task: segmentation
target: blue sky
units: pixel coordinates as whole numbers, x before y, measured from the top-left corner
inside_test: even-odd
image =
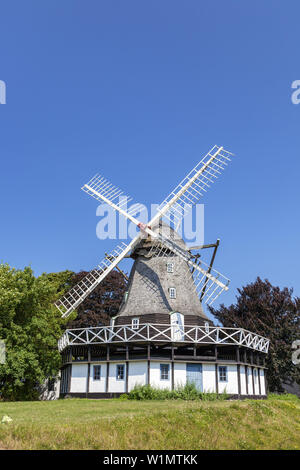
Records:
[[[219,298],[227,305],[235,300],[236,288],[262,276],[276,285],[294,287],[295,295],[300,295],[298,267],[300,260],[298,243],[300,234],[299,209],[299,190],[300,106],[291,103],[291,83],[300,78],[299,61],[299,1],[263,1],[202,0],[127,1],[71,0],[18,1],[10,0],[1,3],[0,32],[0,77],[7,85],[7,105],[0,105],[1,165],[0,202],[1,206],[0,259],[20,269],[30,263],[36,274],[67,269],[78,270],[91,268],[101,260],[104,252],[113,248],[116,242],[96,239],[96,202],[80,191],[80,187],[98,170],[140,202],[159,203],[215,143],[237,154],[234,161],[202,201],[205,205],[205,239],[206,243],[222,239],[214,266],[231,279],[231,291]]]

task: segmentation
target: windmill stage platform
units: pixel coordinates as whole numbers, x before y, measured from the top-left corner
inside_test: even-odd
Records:
[[[62,359],[60,387],[60,396],[103,398],[115,397],[129,392],[137,385],[150,385],[154,387],[172,389],[192,382],[202,392],[226,393],[230,396],[240,398],[246,397],[265,398],[267,393],[266,374],[266,357],[269,346],[268,339],[241,328],[226,328],[214,325],[204,312],[204,304],[211,305],[221,293],[228,291],[229,279],[212,267],[219,242],[209,247],[215,247],[210,263],[206,264],[200,254],[194,255],[179,235],[177,229],[185,215],[187,207],[192,207],[208,190],[231,160],[231,154],[221,147],[214,146],[161,204],[151,221],[144,225],[136,219],[133,212],[124,210],[124,198],[119,203],[122,192],[98,174],[81,189],[98,201],[103,201],[139,227],[141,232],[128,244],[123,243],[108,255],[56,304],[63,317],[67,317],[92,293],[95,288],[126,257],[131,257],[133,261],[126,293],[116,316],[111,318],[110,325],[66,330],[58,344]]]
[[[61,396],[100,398],[115,397],[128,392],[137,384],[171,389],[184,384],[189,380],[197,379],[197,385],[204,391],[220,393],[225,392],[237,398],[247,397],[264,398],[266,394],[265,360],[269,345],[268,339],[242,329],[208,326],[186,325],[180,330],[169,323],[147,323],[133,329],[132,324],[110,327],[103,327],[67,330],[59,341],[59,349],[61,353],[63,365],[62,369]],[[95,376],[95,368],[99,374]]]

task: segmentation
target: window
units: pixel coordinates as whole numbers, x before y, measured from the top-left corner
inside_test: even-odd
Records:
[[[101,367],[100,365],[96,365],[94,366],[93,367],[93,379],[96,380],[101,380]]]
[[[169,294],[171,299],[176,299],[176,288],[172,287],[169,289]]]
[[[136,330],[137,329],[139,328],[139,318],[133,318],[132,321],[132,329]]]
[[[120,364],[122,365],[117,365],[116,368],[116,380],[124,380],[124,372],[125,368],[124,364]]]
[[[54,392],[55,390],[55,382],[56,382],[55,378],[52,378],[48,379],[48,392]]]
[[[227,366],[219,366],[219,381],[222,382],[227,382]]]
[[[169,273],[173,273],[174,271],[174,263],[167,263],[167,272]]]
[[[205,322],[205,332],[208,333],[209,333],[209,323],[207,322]]]
[[[169,380],[169,364],[160,364],[160,379],[163,380]]]

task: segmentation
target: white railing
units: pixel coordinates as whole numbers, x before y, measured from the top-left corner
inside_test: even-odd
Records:
[[[147,323],[139,325],[138,329],[133,329],[131,325],[114,326],[110,327],[106,326],[75,329],[67,329],[58,342],[58,347],[60,352],[70,345],[84,345],[117,343],[138,342],[142,343],[151,341],[160,342],[187,343],[199,344],[232,345],[244,346],[257,351],[267,353],[269,346],[269,339],[244,329],[240,328],[211,327],[191,326],[185,326],[179,329],[178,325],[154,324]]]

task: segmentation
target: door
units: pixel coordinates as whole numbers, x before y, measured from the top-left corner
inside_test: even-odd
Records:
[[[197,389],[198,390],[202,392],[203,391],[202,380],[202,364],[187,363],[186,369],[187,375],[187,383],[194,383],[194,384]]]
[[[171,324],[172,340],[175,341],[184,341],[184,315],[179,313],[180,312],[176,312],[171,314]]]

